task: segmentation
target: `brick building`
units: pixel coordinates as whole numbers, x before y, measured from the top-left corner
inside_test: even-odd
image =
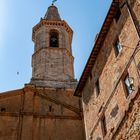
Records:
[[[30,83],[25,85],[24,89],[15,90],[0,94],[0,140],[79,140],[85,140],[85,135],[83,122],[82,117],[80,99],[79,97],[74,97],[73,95],[77,82],[74,77],[73,63],[74,61],[71,48],[73,31],[65,21],[61,20],[60,16],[57,9],[53,4],[48,9],[45,17],[41,19],[39,23],[33,28],[33,33],[32,38],[35,45],[34,53],[32,57],[32,78]]]
[[[82,97],[83,110],[84,116],[84,120],[86,135],[87,140],[140,140],[140,0],[113,0],[111,6],[101,29],[100,33],[99,33],[92,51],[82,75],[74,94],[76,96]]]
[[[48,9],[45,15],[33,29],[33,33],[32,38],[35,45],[34,53],[32,57],[32,77],[30,83],[26,84],[24,88],[0,94],[0,140],[72,140],[140,140],[140,0],[113,0],[110,8],[100,32],[97,37],[92,51],[82,75],[78,84],[74,77],[74,73],[73,64],[74,60],[71,48],[73,31],[65,21],[61,20],[58,10],[53,4]],[[81,98],[82,100],[82,107],[81,104]]]

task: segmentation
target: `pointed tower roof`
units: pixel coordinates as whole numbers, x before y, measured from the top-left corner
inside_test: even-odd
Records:
[[[52,4],[49,8],[48,6],[48,9],[46,13],[44,18],[47,20],[55,21],[60,20],[61,20],[57,7]]]

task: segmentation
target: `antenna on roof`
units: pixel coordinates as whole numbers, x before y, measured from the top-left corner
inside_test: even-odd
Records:
[[[58,0],[52,0],[52,5],[54,5],[54,3]]]

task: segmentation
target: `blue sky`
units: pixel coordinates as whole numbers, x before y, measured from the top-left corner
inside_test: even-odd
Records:
[[[48,7],[51,5],[51,0],[0,0],[0,92],[17,89],[24,87],[24,84],[29,82],[32,74],[31,71],[31,57],[33,53],[34,44],[33,44],[31,39],[32,35],[32,27],[36,25],[40,20],[41,17],[44,17]],[[72,47],[73,45],[73,54],[75,58],[75,64],[74,62],[75,72],[75,77],[79,80],[94,44],[94,40],[96,35],[100,30],[109,8],[112,0],[58,0],[55,5],[58,7],[61,18],[65,20],[70,26],[74,30],[73,42]],[[19,72],[19,74],[16,73]]]

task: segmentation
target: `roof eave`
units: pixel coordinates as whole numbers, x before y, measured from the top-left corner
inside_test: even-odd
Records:
[[[87,62],[81,77],[79,82],[74,93],[74,96],[78,96],[81,97],[82,95],[82,93],[81,92],[84,87],[90,73],[95,62],[99,52],[104,41],[109,29],[112,22],[115,14],[119,5],[119,0],[113,0],[113,1],[110,7],[107,15],[104,22],[99,34],[97,39],[96,40],[95,44],[92,50],[89,58]]]

